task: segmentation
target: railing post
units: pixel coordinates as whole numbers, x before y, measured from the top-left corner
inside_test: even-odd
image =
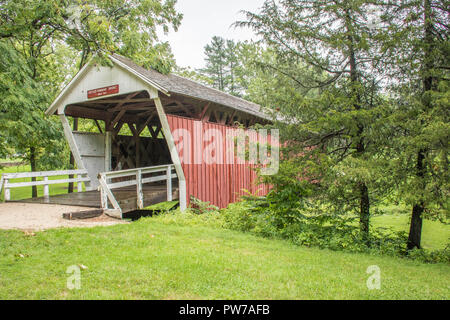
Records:
[[[139,209],[143,209],[144,207],[143,195],[142,184],[142,171],[140,170],[138,170],[136,174],[137,195],[137,206]]]
[[[49,186],[50,185],[46,184],[44,186],[44,199],[49,200],[50,195],[49,194]],[[47,182],[48,182],[48,177],[44,177],[44,181]]]
[[[4,177],[2,174],[0,177],[0,196],[1,196],[3,188],[4,182]]]
[[[167,176],[167,201],[171,201],[173,200],[172,187],[172,165],[169,165],[167,168],[166,172]]]
[[[8,183],[9,181],[6,177],[4,180],[4,190],[5,188],[4,195],[4,202],[9,201],[11,200],[11,196],[9,186],[8,188]]]
[[[107,194],[102,185],[100,185],[101,199],[102,209],[107,210],[108,210],[108,199]],[[101,174],[100,177],[103,181],[106,181],[105,176],[104,174]]]
[[[82,188],[82,183],[83,182],[79,181],[77,183],[77,192],[80,193],[83,191]],[[77,177],[78,179],[83,178],[83,175],[77,175]]]

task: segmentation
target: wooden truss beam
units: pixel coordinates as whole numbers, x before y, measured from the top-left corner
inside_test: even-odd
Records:
[[[209,109],[210,105],[210,103],[207,103],[201,112],[198,118],[200,120],[204,121],[206,115]],[[209,117],[208,118],[209,120]]]
[[[143,132],[149,123],[153,120],[157,113],[158,112],[154,111],[152,113],[147,119],[143,125],[139,126],[138,131],[139,135]]]
[[[106,111],[111,112],[118,112],[125,109],[126,110],[148,110],[150,106],[151,107],[155,107],[153,106],[155,105],[149,102],[143,102],[145,103],[141,103],[124,106],[117,107],[111,108]]]
[[[175,103],[190,117],[195,118],[194,114],[182,103],[177,101]]]
[[[98,121],[99,120],[93,119],[100,133],[103,134],[103,131]]]
[[[111,118],[111,114],[101,110],[98,110],[87,107],[77,106],[70,106],[66,108],[65,113],[67,116],[76,117],[87,119],[101,120],[104,121],[109,122]],[[124,115],[123,120],[127,122],[135,122],[137,118],[134,116]]]
[[[136,92],[131,94],[130,94],[122,100],[120,100],[118,104],[114,107],[116,109],[121,107],[126,104],[131,102],[132,99],[136,96],[142,92]]]

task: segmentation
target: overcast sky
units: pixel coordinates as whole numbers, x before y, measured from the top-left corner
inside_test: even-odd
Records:
[[[244,10],[253,12],[257,12],[264,2],[264,0],[178,0],[176,7],[178,12],[182,13],[184,17],[178,32],[172,32],[167,36],[162,36],[161,39],[166,40],[170,43],[178,65],[184,67],[200,68],[204,66],[204,47],[210,42],[212,37],[216,35],[227,39],[242,40],[249,40],[255,37],[249,29],[234,28],[230,26],[236,21],[244,19],[244,15],[240,14],[239,11]]]

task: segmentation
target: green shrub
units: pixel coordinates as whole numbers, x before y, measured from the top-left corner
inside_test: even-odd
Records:
[[[368,247],[365,240],[361,238],[360,232],[354,217],[339,213],[334,213],[327,206],[310,203],[305,200],[297,200],[298,207],[294,207],[290,201],[282,203],[283,198],[293,196],[285,192],[280,199],[278,195],[271,194],[267,197],[257,197],[249,196],[243,201],[229,205],[226,209],[218,210],[218,208],[196,199],[193,203],[195,205],[183,213],[178,210],[165,213],[154,218],[163,223],[205,226],[217,228],[223,228],[252,233],[256,235],[268,238],[279,238],[288,240],[299,246],[314,247],[336,251],[343,251],[405,257],[427,263],[450,263],[449,249],[435,251],[417,250],[412,251],[407,254],[406,249],[407,236],[406,232],[393,231],[389,228],[383,228],[371,229]]]
[[[223,221],[223,227],[244,232],[248,232],[265,237],[286,239],[300,246],[315,247],[337,251],[345,251],[406,257],[406,251],[407,233],[395,231],[389,228],[379,228],[371,230],[369,238],[369,244],[362,238],[358,227],[353,218],[343,214],[326,212],[326,206],[319,206],[304,202],[300,208],[294,208],[287,203],[279,204],[270,195],[266,198],[248,197],[244,201],[230,205],[227,209],[221,210],[221,217]],[[450,262],[448,250],[431,252],[423,250],[418,250],[407,254],[408,258],[430,263]]]
[[[415,249],[409,252],[408,253],[407,257],[411,259],[418,260],[422,262],[429,263],[450,263],[450,252],[449,247],[448,245],[445,249],[441,250],[428,251],[421,249]]]
[[[200,215],[203,214],[210,212],[216,212],[220,209],[209,202],[204,202],[192,196],[190,198],[190,208],[192,212]]]

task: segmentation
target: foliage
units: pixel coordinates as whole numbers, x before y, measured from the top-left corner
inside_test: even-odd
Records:
[[[218,209],[217,207],[211,204],[209,203],[211,202],[204,202],[192,196],[190,198],[190,208],[194,213],[199,214],[204,214],[208,212],[217,211]]]
[[[193,69],[189,67],[185,68],[177,66],[173,73],[175,73],[185,78],[187,78],[202,84],[208,86],[212,87],[214,82],[211,78],[203,74],[199,71],[197,70],[193,70]]]
[[[44,1],[17,0],[0,2],[0,49],[3,59],[0,72],[0,97],[3,102],[0,121],[1,134],[0,139],[0,155],[5,156],[6,144],[12,146],[17,153],[24,154],[31,164],[32,170],[66,167],[69,151],[63,138],[61,126],[57,119],[50,119],[43,114],[56,95],[76,72],[96,53],[100,62],[107,63],[106,54],[117,52],[127,56],[144,66],[154,68],[164,73],[169,73],[174,64],[169,45],[158,40],[156,30],[161,27],[166,33],[170,27],[177,29],[182,17],[174,8],[176,1],[168,0],[123,1],[119,0],[105,1],[80,1],[42,0]]]
[[[344,251],[404,257],[429,263],[450,263],[450,253],[447,249],[419,250],[413,254],[405,256],[406,248],[407,233],[387,226],[384,222],[382,227],[372,228],[369,237],[369,248],[367,244],[367,240],[361,237],[355,219],[351,215],[332,214],[329,208],[323,205],[306,204],[307,199],[303,197],[304,205],[304,210],[288,206],[292,201],[286,201],[286,197],[294,196],[285,191],[281,196],[279,192],[271,192],[267,198],[249,198],[245,201],[231,205],[226,209],[220,211],[223,216],[223,226],[229,229],[252,233],[264,237],[286,239],[297,245],[307,247],[314,247],[336,251]]]
[[[28,162],[33,158],[39,162],[39,168],[59,168],[63,166],[61,155],[64,149],[64,145],[62,141],[62,130],[58,122],[43,115],[50,101],[52,91],[46,89],[47,83],[33,78],[33,71],[24,59],[8,42],[0,41],[0,50],[2,54],[2,60],[0,68],[0,98],[2,102],[0,117],[0,130],[3,142],[13,149],[15,153],[24,154]]]
[[[437,250],[429,252],[425,250],[421,249],[414,248],[414,249],[408,252],[408,258],[426,263],[447,263],[447,265],[450,261],[450,251],[448,247],[446,248],[441,250]]]
[[[361,235],[367,238],[369,234],[371,208],[381,194],[387,192],[385,164],[379,156],[387,139],[383,125],[387,110],[385,99],[381,95],[374,68],[380,56],[377,33],[368,27],[365,18],[371,13],[371,4],[363,1],[325,2],[303,0],[299,1],[266,1],[260,13],[247,13],[247,20],[236,24],[250,27],[259,35],[274,54],[273,59],[267,59],[260,64],[273,79],[270,84],[281,83],[280,90],[267,91],[271,97],[266,100],[274,110],[276,122],[275,126],[281,129],[281,135],[286,147],[283,159],[301,169],[307,182],[320,180],[320,190],[323,200],[334,207],[333,212],[356,212],[359,216]],[[267,178],[268,183],[276,183],[278,178]],[[286,172],[280,174],[297,176],[297,172]]]
[[[168,44],[158,41],[156,28],[160,28],[167,33],[171,27],[176,31],[179,26],[183,16],[175,11],[175,0],[157,0],[133,1],[112,0],[108,1],[94,0],[89,1],[75,0],[68,1],[56,0],[32,1],[24,0],[3,1],[1,5],[3,19],[0,25],[0,38],[16,38],[22,35],[33,34],[38,37],[43,37],[46,41],[53,42],[57,40],[63,41],[81,55],[80,67],[84,65],[89,57],[95,53],[102,57],[111,52],[116,52],[129,57],[147,67],[152,67],[164,73],[169,73],[174,64],[173,58]],[[37,49],[43,49],[41,44]]]
[[[273,110],[276,128],[280,128],[284,147],[279,175],[266,178],[265,182],[272,184],[278,192],[293,193],[292,197],[285,198],[291,205],[283,204],[288,211],[301,204],[302,193],[291,186],[299,179],[311,182],[315,201],[319,201],[335,215],[347,216],[355,213],[359,215],[361,235],[369,237],[370,216],[376,214],[377,203],[387,200],[401,202],[423,210],[421,216],[443,220],[448,219],[449,206],[448,143],[449,138],[448,115],[448,32],[446,6],[442,1],[369,2],[358,0],[340,2],[285,1],[266,1],[259,13],[246,12],[247,19],[235,25],[250,27],[261,37],[266,49],[254,57],[251,69],[253,76],[247,86],[247,98]],[[415,219],[411,219],[414,232],[420,232]]]
[[[388,120],[391,131],[389,162],[395,183],[404,202],[412,207],[411,233],[408,242],[409,249],[421,247],[421,227],[423,218],[448,219],[450,210],[448,201],[450,186],[448,143],[450,135],[450,120],[448,110],[450,104],[449,95],[449,59],[448,6],[444,1],[432,0],[404,1],[399,6],[387,5],[383,19],[388,22],[390,27],[384,30],[386,57],[383,61],[382,77],[389,80],[386,85],[392,95],[392,112]]]
[[[255,57],[255,52],[258,48],[254,43],[237,41],[221,38],[223,37],[214,36],[209,44],[205,46],[205,57],[206,67],[197,71],[207,80],[206,84],[210,83],[214,88],[236,96],[243,96],[246,91],[248,82],[251,75],[251,67],[249,62]]]

